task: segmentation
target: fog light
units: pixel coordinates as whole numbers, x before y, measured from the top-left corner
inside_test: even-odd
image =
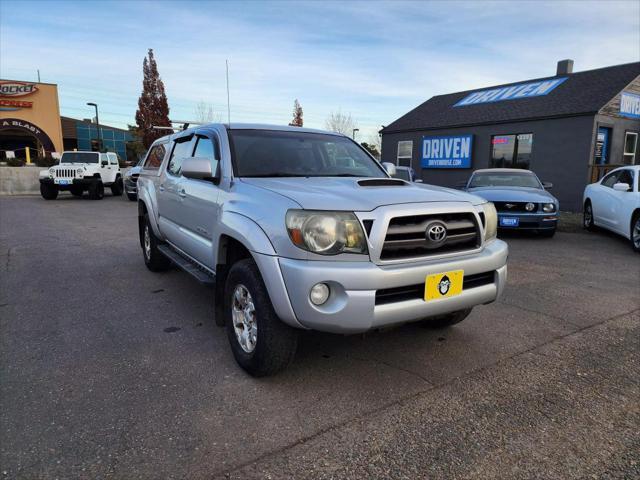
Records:
[[[310,300],[313,304],[318,306],[324,304],[328,300],[330,292],[329,286],[324,283],[319,283],[314,285],[310,291]]]

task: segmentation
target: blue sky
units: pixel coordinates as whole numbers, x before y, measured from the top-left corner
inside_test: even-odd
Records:
[[[122,127],[133,122],[142,80],[141,64],[148,47],[154,48],[160,72],[166,86],[172,118],[191,119],[198,101],[208,102],[226,120],[225,59],[230,59],[231,120],[283,124],[290,122],[293,99],[298,98],[304,108],[305,126],[322,128],[329,112],[338,110],[352,115],[361,129],[361,140],[367,140],[374,132],[434,95],[555,74],[556,60],[573,57],[577,71],[640,60],[640,1],[439,2],[329,2],[213,2],[127,1],[37,2],[0,0],[0,78],[35,80],[38,67],[43,81],[59,84],[61,114],[79,118],[92,116],[86,101],[99,102],[101,122]]]

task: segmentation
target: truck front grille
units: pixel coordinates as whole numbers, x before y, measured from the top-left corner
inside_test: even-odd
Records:
[[[76,170],[74,169],[64,168],[60,168],[55,170],[55,176],[58,178],[74,178]]]
[[[376,290],[375,305],[381,305],[411,300],[424,299],[425,283],[393,288]],[[463,281],[463,291],[482,286],[491,284],[495,282],[495,271],[491,271],[470,275],[465,275]]]
[[[394,260],[407,258],[424,257],[476,249],[481,245],[481,231],[473,214],[469,213],[456,213],[438,214],[397,217],[391,219],[380,256],[381,260]],[[445,239],[441,242],[435,242],[429,238],[427,230],[434,224],[444,225],[446,232]]]

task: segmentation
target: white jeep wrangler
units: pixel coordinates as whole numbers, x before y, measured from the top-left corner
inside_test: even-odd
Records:
[[[84,151],[70,151],[63,153],[59,163],[47,170],[40,171],[39,179],[41,196],[47,200],[56,199],[59,191],[70,191],[74,196],[81,197],[86,190],[89,194],[89,198],[98,200],[103,198],[105,185],[110,187],[114,196],[121,196],[123,192],[123,182],[117,156],[114,152],[103,153]]]

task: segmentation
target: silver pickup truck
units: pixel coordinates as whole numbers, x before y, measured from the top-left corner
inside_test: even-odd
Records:
[[[194,128],[160,139],[151,146],[138,179],[139,233],[145,263],[152,272],[166,270],[173,263],[214,288],[215,322],[226,327],[234,356],[241,367],[254,376],[271,375],[289,364],[295,353],[299,328],[347,334],[408,322],[423,321],[439,327],[451,326],[467,317],[474,306],[494,302],[503,292],[507,276],[507,245],[496,238],[497,216],[492,203],[459,191],[392,179],[393,164],[378,164],[362,147],[344,135],[295,127],[213,124]]]

